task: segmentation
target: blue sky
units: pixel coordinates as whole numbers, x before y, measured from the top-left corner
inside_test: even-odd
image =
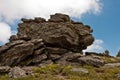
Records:
[[[119,33],[120,27],[120,15],[119,17],[120,11],[120,0],[43,0],[10,0],[12,1],[5,0],[1,0],[0,3],[0,45],[2,45],[6,43],[11,35],[16,33],[17,31],[17,25],[22,17],[31,18],[33,18],[37,16],[43,17],[48,19],[50,14],[55,14],[53,13],[59,12],[68,14],[75,20],[80,21],[91,26],[91,27],[94,31],[93,34],[95,38],[95,42],[94,43],[91,47],[88,48],[88,51],[104,52],[106,49],[110,51],[110,54],[115,56],[120,48],[120,36],[119,38],[120,31]]]
[[[102,0],[103,7],[101,12],[100,14],[96,16],[91,14],[88,15],[88,14],[85,15],[79,20],[82,21],[86,24],[92,25],[90,26],[92,27],[94,31],[93,34],[96,39],[100,39],[104,41],[104,43],[102,45],[104,49],[108,49],[110,51],[111,55],[116,55],[118,51],[120,48],[120,0]]]

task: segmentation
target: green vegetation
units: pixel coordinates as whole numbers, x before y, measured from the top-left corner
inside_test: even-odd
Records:
[[[87,69],[90,72],[88,73],[81,73],[73,71],[70,70],[74,67],[72,66],[61,66],[57,64],[53,64],[55,65],[49,65],[33,69],[35,72],[35,74],[34,75],[30,75],[26,77],[22,78],[12,79],[7,76],[9,75],[2,75],[0,76],[0,80],[120,80],[120,79],[119,79],[116,77],[114,76],[118,73],[120,73],[120,68],[118,67],[111,68],[107,68],[101,67],[102,68],[97,68],[90,66],[86,65],[82,67],[83,68]],[[81,67],[82,66],[78,67],[79,68],[81,68]]]
[[[120,57],[108,57],[105,56],[101,57],[105,62],[106,63],[116,63],[120,62]]]
[[[116,56],[119,57],[120,57],[120,50],[119,50]]]

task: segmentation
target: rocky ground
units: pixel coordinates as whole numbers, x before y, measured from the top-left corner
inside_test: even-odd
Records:
[[[47,21],[43,18],[28,19],[22,18],[22,23],[18,23],[18,32],[16,35],[12,35],[9,40],[11,40],[9,42],[2,46],[0,46],[0,79],[3,80],[11,80],[9,79],[16,80],[97,80],[95,79],[102,80],[119,80],[120,76],[120,71],[119,69],[120,65],[119,61],[120,61],[119,55],[118,57],[113,57],[109,55],[107,50],[105,53],[90,52],[86,52],[85,54],[81,51],[85,49],[94,42],[94,38],[91,33],[93,32],[89,25],[84,25],[84,24],[80,22],[76,22],[72,20],[71,20],[69,16],[64,14],[56,13],[55,15],[51,15],[49,20]]]
[[[0,68],[0,80],[97,80],[95,79],[102,80],[120,80],[120,62],[119,64],[120,58],[118,59],[119,58],[114,58],[114,60],[119,61],[115,63],[114,61],[110,63],[106,63],[102,66],[98,67],[96,67],[89,65],[77,66],[65,65],[65,66],[58,64],[52,64],[41,66],[23,66],[25,67],[15,66],[16,67],[2,66]],[[105,60],[104,58],[108,59],[108,58],[113,60],[113,58],[112,58],[103,56],[99,58],[103,58]]]

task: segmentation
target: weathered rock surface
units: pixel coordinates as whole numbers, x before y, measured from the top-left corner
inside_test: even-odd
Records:
[[[69,52],[67,53],[61,56],[63,57],[59,58],[61,59],[55,60],[55,63],[60,64],[65,66],[66,65],[73,65],[74,67],[74,65],[78,66],[82,64],[81,63],[80,64],[78,60],[82,55],[79,53],[75,53]]]
[[[86,47],[90,45],[93,43],[94,39],[91,33],[92,33],[93,30],[88,25],[84,25],[84,24],[80,22],[76,22],[72,20],[71,20],[69,16],[64,14],[56,13],[55,15],[51,15],[49,20],[47,21],[43,18],[28,19],[22,18],[23,23],[19,23],[18,26],[18,31],[17,35],[12,35],[9,40],[11,41],[0,47],[0,66],[28,66],[39,65],[39,66],[47,64],[58,63],[66,65],[67,64],[74,64],[81,65],[81,63],[79,61],[80,56],[81,58],[82,50],[88,48]],[[100,61],[97,62],[99,63],[94,65],[99,65]],[[95,62],[94,61],[93,59],[91,63]]]
[[[29,43],[22,43],[24,44],[16,45],[13,47],[9,49],[4,53],[0,55],[1,59],[0,60],[0,64],[3,65],[10,65],[10,66],[19,64],[21,60],[22,61],[23,60],[24,62],[24,58],[25,59],[34,52],[33,51],[34,46],[33,45],[35,44]]]
[[[0,66],[0,74],[9,73],[11,68],[8,66]]]
[[[105,61],[100,58],[96,56],[97,57],[89,56],[83,56],[84,57],[80,57],[78,60],[80,64],[85,65],[83,64],[90,65],[96,67],[104,66],[105,63],[103,62]]]
[[[105,51],[104,53],[90,52],[85,52],[86,57],[88,55],[93,56],[94,55],[104,57],[102,56],[109,57],[113,58],[113,56],[109,55],[108,52]]]
[[[39,67],[35,66],[23,66],[25,67],[20,68],[25,71],[26,75],[34,75],[35,72],[34,69]]]
[[[50,22],[70,22],[71,21],[69,16],[64,14],[56,13],[55,15],[51,15],[49,21]]]
[[[9,77],[13,78],[17,78],[26,77],[27,76],[25,71],[19,67],[15,67],[11,69],[9,73]]]
[[[115,74],[115,77],[119,79],[120,79],[120,73],[116,73],[118,74]]]
[[[104,67],[109,68],[116,67],[120,67],[120,63],[108,63],[104,65]]]
[[[30,19],[31,20],[24,19],[26,20],[21,20],[25,23],[20,23],[18,29],[18,35],[17,33],[18,39],[20,39],[24,37],[24,36],[31,39],[39,39],[39,38],[43,39],[46,45],[48,46],[52,46],[59,47],[67,49],[74,51],[80,51],[84,49],[86,49],[86,47],[92,44],[94,40],[93,36],[91,35],[91,31],[90,27],[87,26],[87,27],[82,24],[75,24],[71,23],[71,21],[68,15],[60,14],[56,13],[58,14],[52,15],[51,16],[51,17],[48,22],[36,23],[35,20],[30,21],[32,20]],[[27,20],[27,24],[26,22]]]
[[[71,71],[74,72],[82,73],[86,74],[90,72],[86,69],[84,68],[72,68]]]

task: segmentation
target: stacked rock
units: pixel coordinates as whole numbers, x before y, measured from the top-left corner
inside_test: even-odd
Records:
[[[56,15],[51,15],[49,20],[47,21],[43,18],[28,19],[22,18],[23,23],[19,23],[18,26],[18,31],[17,35],[12,35],[10,38],[10,42],[9,42],[4,45],[0,47],[0,65],[16,66],[21,65],[21,66],[30,65],[39,65],[55,63],[64,64],[76,64],[80,65],[79,59],[82,55],[82,50],[86,49],[86,48],[94,42],[94,38],[91,33],[92,33],[93,30],[88,25],[84,25],[84,24],[80,22],[76,22],[70,19],[71,18],[67,15],[59,13],[54,14]]]

